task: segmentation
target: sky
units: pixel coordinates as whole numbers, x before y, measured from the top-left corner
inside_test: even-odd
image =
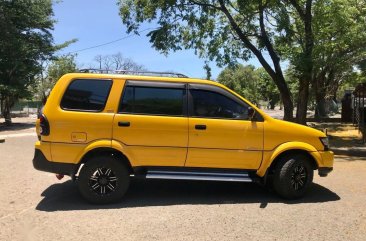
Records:
[[[146,37],[147,31],[140,34],[140,36],[134,35],[127,38],[126,28],[123,24],[118,12],[117,0],[65,0],[54,4],[54,17],[57,22],[54,27],[53,36],[56,44],[60,44],[66,41],[76,38],[78,41],[58,53],[60,54],[77,53],[77,59],[78,66],[86,68],[92,64],[96,64],[93,59],[98,55],[105,55],[114,54],[120,52],[124,57],[133,59],[136,63],[144,65],[149,71],[171,71],[178,72],[193,77],[204,78],[206,74],[203,68],[204,64],[204,60],[195,55],[193,50],[186,50],[175,52],[171,52],[166,56],[160,53],[152,47],[148,37]],[[210,65],[212,72],[212,78],[216,79],[221,70],[213,61]],[[83,49],[107,43],[121,38],[125,39],[110,44],[86,50]],[[145,24],[141,26],[141,30],[156,27],[152,25]],[[246,64],[252,64],[259,68],[258,61],[253,60]]]

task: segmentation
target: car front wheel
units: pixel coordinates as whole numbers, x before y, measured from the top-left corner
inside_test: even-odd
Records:
[[[282,197],[288,199],[294,199],[302,197],[306,192],[313,180],[313,169],[310,162],[309,158],[303,155],[299,154],[289,155],[282,158],[276,166],[273,181],[273,186],[276,192]]]

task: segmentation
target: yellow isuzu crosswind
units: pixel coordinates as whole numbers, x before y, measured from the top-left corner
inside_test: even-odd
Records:
[[[92,73],[73,73],[64,75],[55,85],[37,121],[37,133],[40,140],[36,142],[33,165],[38,170],[71,176],[77,182],[81,195],[87,200],[94,203],[108,203],[120,200],[127,191],[131,178],[201,180],[247,182],[256,182],[270,185],[281,197],[289,199],[301,197],[307,190],[312,182],[314,170],[318,170],[319,176],[326,176],[333,168],[333,153],[329,149],[327,137],[323,132],[304,126],[272,118],[245,99],[226,87],[213,81],[189,78],[180,74],[148,72],[132,73],[125,71],[118,74]]]

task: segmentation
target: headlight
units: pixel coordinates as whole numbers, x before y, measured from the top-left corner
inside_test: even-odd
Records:
[[[320,137],[320,141],[321,141],[324,147],[324,150],[328,150],[329,148],[329,141],[328,137]]]

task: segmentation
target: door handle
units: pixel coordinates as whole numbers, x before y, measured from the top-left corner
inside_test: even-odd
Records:
[[[118,122],[118,126],[121,127],[129,127],[130,126],[130,122],[126,121],[120,121],[122,122]]]
[[[195,129],[200,130],[206,130],[207,126],[206,128],[206,125],[195,125]]]

